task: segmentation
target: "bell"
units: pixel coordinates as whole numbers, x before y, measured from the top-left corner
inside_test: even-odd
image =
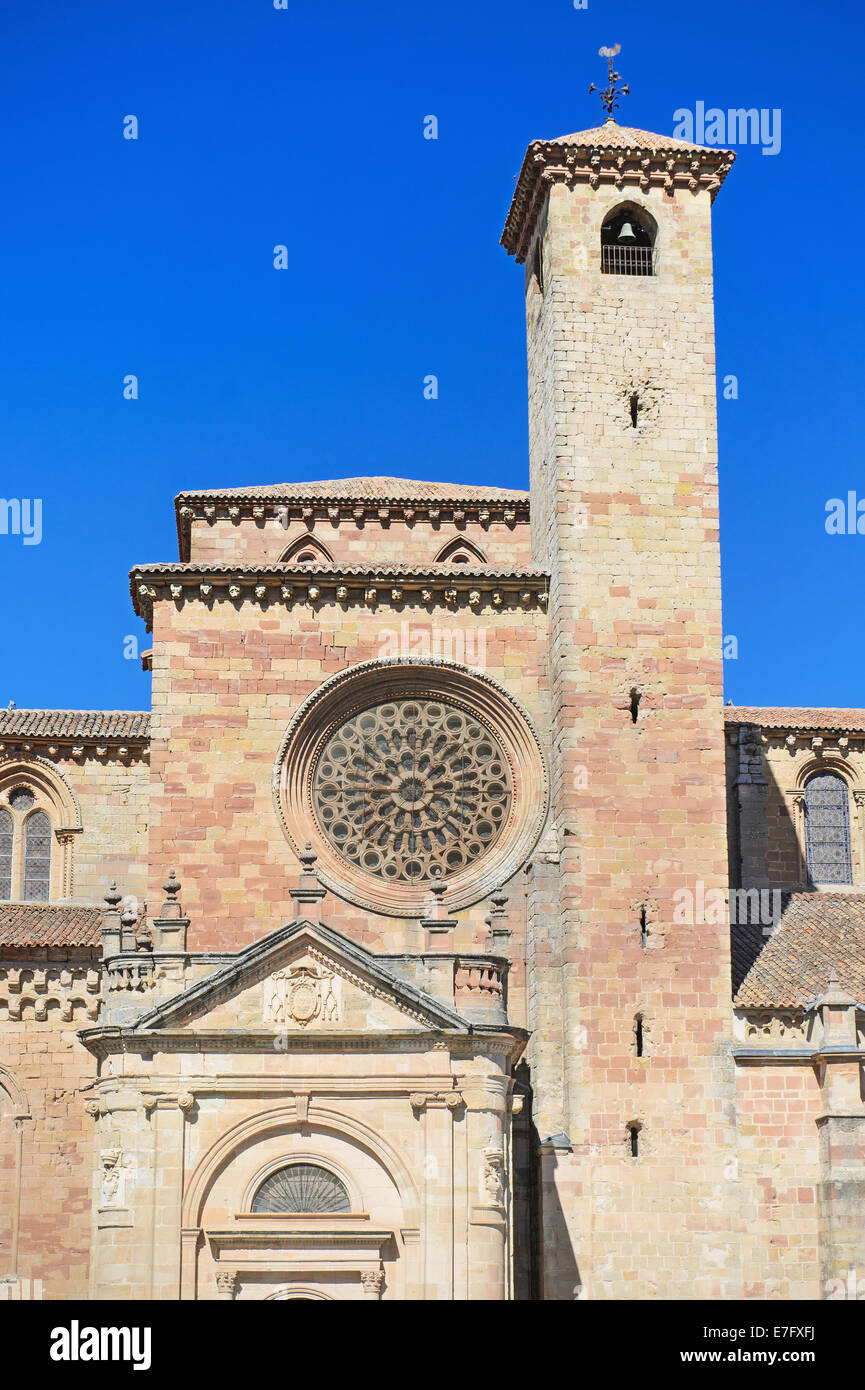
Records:
[[[636,241],[636,236],[630,222],[627,221],[623,223],[616,241]]]

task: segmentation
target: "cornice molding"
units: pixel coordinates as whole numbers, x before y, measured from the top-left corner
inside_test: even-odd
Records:
[[[576,144],[565,141],[533,141],[527,149],[500,242],[521,264],[525,261],[535,228],[550,189],[556,183],[587,184],[594,189],[607,184],[619,190],[658,187],[671,194],[677,189],[693,192],[706,189],[713,200],[736,157],[730,150],[664,146],[663,137],[658,136],[658,148],[650,149],[637,145]]]
[[[305,564],[234,566],[177,563],[134,567],[130,574],[130,590],[135,611],[151,629],[154,602],[169,601],[178,605],[188,602],[250,602],[316,606],[327,602],[370,609],[415,605],[428,609],[546,609],[550,575],[544,569],[532,568],[406,566],[386,564],[341,565]]]
[[[212,525],[222,520],[237,524],[250,519],[259,524],[287,527],[293,522],[300,521],[312,528],[317,522],[338,526],[342,521],[361,526],[371,522],[386,525],[396,521],[412,526],[421,520],[434,526],[476,524],[486,529],[494,522],[512,527],[529,522],[529,496],[506,497],[480,489],[471,497],[452,496],[407,498],[334,495],[281,496],[268,489],[238,495],[230,492],[201,494],[180,493],[175,501],[179,553],[182,560],[189,560],[191,527],[196,522]]]
[[[0,765],[19,759],[49,767],[57,776],[62,776],[52,759],[70,757],[80,762],[93,757],[106,761],[118,760],[127,764],[138,759],[148,761],[150,754],[150,736],[141,736],[111,739],[92,736],[53,735],[49,736],[0,740]],[[47,753],[48,757],[39,756]]]

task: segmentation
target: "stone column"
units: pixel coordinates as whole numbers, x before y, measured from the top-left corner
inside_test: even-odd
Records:
[[[382,1268],[370,1270],[362,1270],[360,1276],[363,1289],[363,1298],[367,1300],[380,1301],[384,1282],[384,1274]]]
[[[503,1074],[490,1074],[477,1080],[473,1088],[465,1092],[467,1129],[469,1198],[468,1255],[468,1299],[473,1300],[500,1301],[504,1299],[507,1284],[508,1230],[510,1210],[510,1174],[508,1168],[506,1139],[508,1078]]]
[[[233,1301],[236,1296],[238,1279],[235,1271],[217,1271],[215,1277],[218,1292],[217,1296],[218,1300],[227,1301]]]
[[[423,1300],[452,1300],[454,1295],[453,1253],[453,1113],[463,1102],[458,1092],[452,1091],[434,1095],[414,1094],[410,1099],[413,1110],[421,1115],[424,1128],[423,1207],[422,1237],[423,1241]]]
[[[158,1127],[155,1165],[156,1197],[153,1235],[154,1299],[196,1298],[194,1271],[196,1240],[184,1232],[181,1240],[181,1219],[185,1164],[185,1150],[187,1117],[195,1110],[194,1097],[188,1092],[161,1100],[153,1115]],[[186,1260],[192,1258],[192,1269],[186,1265]],[[182,1256],[184,1261],[183,1280],[181,1276]]]
[[[768,889],[767,850],[768,844],[766,814],[767,780],[763,763],[760,728],[754,725],[742,725],[738,732],[738,772],[736,781],[738,805],[738,834],[740,886],[744,888]]]
[[[857,828],[857,843],[856,847],[858,863],[854,865],[854,882],[860,889],[865,881],[865,790],[854,790],[853,795]]]
[[[588,1236],[590,1224],[586,1217],[582,1193],[581,1172],[574,1158],[569,1136],[561,1131],[538,1145],[538,1177],[541,1243],[539,1255],[540,1277],[540,1296],[543,1301],[568,1301],[589,1296],[578,1259],[584,1259],[587,1267],[591,1266],[591,1251]],[[584,1240],[580,1240],[581,1217]]]
[[[820,1179],[817,1186],[821,1271],[823,1296],[832,1299],[856,1299],[865,1293],[865,1224],[862,1213],[865,1208],[865,1106],[862,1101],[860,1080],[862,1052],[858,1044],[856,1017],[858,1003],[832,980],[823,996],[815,1004],[823,1023],[823,1040],[815,1060],[822,1064],[822,1090],[824,1110],[817,1120],[819,1140]]]
[[[795,789],[786,793],[796,840],[797,852],[797,881],[801,884],[808,883],[807,854],[805,824],[805,792],[799,789]]]

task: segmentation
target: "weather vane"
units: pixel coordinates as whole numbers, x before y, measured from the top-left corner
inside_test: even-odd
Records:
[[[619,106],[618,97],[629,94],[629,85],[625,84],[619,88],[615,85],[621,80],[621,76],[613,67],[613,60],[621,51],[621,45],[617,43],[612,47],[600,47],[599,56],[606,58],[608,63],[608,87],[602,91],[593,82],[589,88],[589,95],[599,90],[603,106],[608,114],[608,118],[612,120],[613,110]]]

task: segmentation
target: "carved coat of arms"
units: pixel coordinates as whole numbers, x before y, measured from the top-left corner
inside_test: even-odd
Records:
[[[265,1015],[268,1021],[279,1027],[286,1027],[292,1022],[304,1027],[316,1020],[325,1023],[338,1022],[340,1017],[340,981],[330,969],[314,964],[304,964],[275,971],[265,983]]]

